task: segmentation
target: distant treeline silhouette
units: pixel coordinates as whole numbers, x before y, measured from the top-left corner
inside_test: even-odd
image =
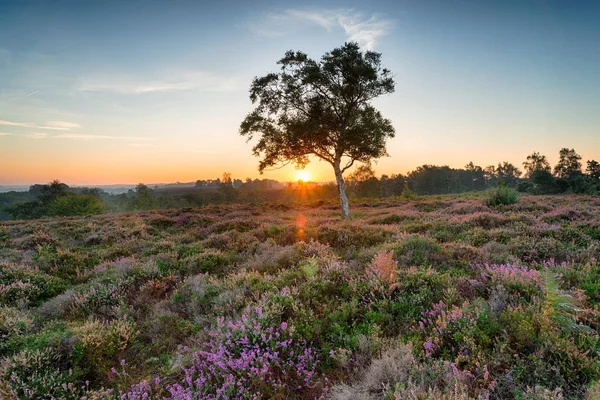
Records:
[[[336,199],[338,195],[335,183],[318,184],[311,182],[283,183],[269,179],[233,179],[230,173],[224,173],[222,178],[196,181],[195,187],[150,187],[141,183],[126,193],[118,194],[109,194],[98,188],[73,188],[58,181],[45,184],[32,185],[27,192],[9,192],[0,194],[0,220],[29,219],[57,216],[91,215],[106,212],[134,211],[171,208],[195,207],[213,204],[270,202],[291,203],[310,203]],[[549,194],[572,193],[600,195],[600,164],[595,160],[588,160],[584,171],[580,156],[572,149],[564,148],[559,151],[559,162],[552,168],[545,156],[534,151],[523,164],[524,171],[508,162],[482,167],[469,162],[464,168],[452,168],[448,166],[424,165],[406,174],[382,175],[378,178],[370,164],[358,166],[346,181],[349,198],[373,198],[382,197],[450,194],[484,190],[498,186],[511,187],[528,194]]]

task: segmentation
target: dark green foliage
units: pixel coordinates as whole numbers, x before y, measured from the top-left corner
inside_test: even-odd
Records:
[[[69,194],[57,198],[48,206],[48,215],[53,216],[79,216],[101,214],[104,210],[104,206],[98,197],[84,194]]]
[[[254,79],[250,91],[250,99],[258,105],[241,123],[240,134],[251,139],[258,135],[258,141],[252,152],[261,158],[258,169],[261,173],[268,168],[291,163],[303,168],[309,161],[310,155],[330,163],[335,172],[344,218],[350,218],[342,174],[356,162],[368,163],[371,159],[386,156],[385,144],[387,139],[394,137],[394,130],[390,120],[386,119],[370,103],[375,97],[394,92],[394,83],[391,72],[381,66],[381,54],[370,51],[362,53],[357,43],[348,43],[323,55],[320,61],[313,60],[301,52],[288,51],[280,61],[281,72]]]
[[[434,265],[439,266],[444,263],[444,259],[442,255],[442,249],[439,244],[426,237],[418,235],[413,235],[404,240],[400,246],[395,251],[395,258],[404,265],[409,266],[421,266]]]
[[[497,206],[506,205],[516,204],[520,202],[521,196],[518,191],[512,188],[507,187],[503,186],[498,187],[490,190],[486,193],[485,202],[488,206],[493,207]]]
[[[549,171],[545,170],[537,170],[530,172],[529,177],[533,186],[530,191],[535,194],[548,194],[557,193],[561,190],[556,180]]]
[[[496,182],[501,185],[512,188],[516,187],[518,183],[518,180],[522,173],[517,167],[512,164],[505,161],[504,163],[499,163],[496,169]]]
[[[580,161],[582,157],[576,153],[574,149],[562,148],[559,152],[559,160],[557,164],[554,168],[554,173],[558,178],[569,179],[581,174],[581,170],[582,166]]]
[[[531,178],[533,173],[538,172],[546,172],[551,173],[551,167],[545,155],[541,155],[539,152],[535,152],[527,156],[527,160],[523,164],[527,176]]]

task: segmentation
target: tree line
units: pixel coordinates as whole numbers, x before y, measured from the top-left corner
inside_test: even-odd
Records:
[[[283,203],[309,203],[334,199],[339,196],[337,185],[333,183],[318,184],[312,183],[283,183],[269,179],[233,179],[230,173],[224,173],[222,178],[207,181],[199,180],[194,188],[153,188],[141,183],[126,193],[118,194],[109,194],[98,188],[73,188],[56,180],[47,184],[32,185],[28,192],[10,192],[0,194],[0,219],[33,219],[42,217],[88,215],[110,212],[135,211],[171,208],[196,207],[213,204],[274,202]],[[600,195],[600,162],[589,159],[584,166],[581,161],[581,156],[573,149],[564,148],[559,151],[559,160],[553,168],[545,155],[533,151],[522,164],[523,170],[507,161],[483,167],[470,162],[462,168],[425,164],[408,173],[376,176],[371,164],[360,165],[346,178],[348,197],[353,198],[379,198],[397,196],[436,195],[480,191],[499,186],[511,187],[528,194],[549,194],[574,193]]]
[[[458,193],[483,190],[498,186],[511,187],[528,194],[556,194],[561,193],[600,194],[600,163],[595,160],[588,160],[584,171],[580,155],[573,149],[564,148],[559,151],[559,160],[553,169],[545,156],[536,151],[529,155],[523,163],[523,170],[507,161],[485,167],[477,166],[470,162],[463,168],[455,168],[425,164],[406,174],[383,175],[378,179],[370,163],[357,168],[347,179],[349,192],[356,197],[382,197],[402,195],[404,191],[409,190],[419,195],[428,195]]]

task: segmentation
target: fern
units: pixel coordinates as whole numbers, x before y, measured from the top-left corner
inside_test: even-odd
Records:
[[[583,311],[577,304],[576,299],[567,292],[560,289],[559,284],[555,276],[550,270],[546,269],[544,273],[544,290],[545,298],[542,310],[542,325],[547,328],[558,327],[569,332],[586,333],[596,333],[593,329],[585,325],[578,323],[578,314]]]

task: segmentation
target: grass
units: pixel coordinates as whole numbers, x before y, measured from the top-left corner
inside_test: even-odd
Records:
[[[486,195],[485,201],[488,206],[493,207],[503,205],[510,205],[519,203],[521,199],[521,194],[516,190],[508,187],[500,186],[489,190]]]
[[[600,199],[588,196],[529,196],[507,207],[491,207],[480,196],[461,195],[404,199],[362,200],[351,208],[356,219],[344,222],[338,215],[335,201],[309,206],[243,205],[211,206],[202,208],[0,223],[0,393],[4,398],[53,399],[214,398],[219,392],[232,398],[345,399],[466,399],[593,398],[600,375],[599,337],[600,277]]]

